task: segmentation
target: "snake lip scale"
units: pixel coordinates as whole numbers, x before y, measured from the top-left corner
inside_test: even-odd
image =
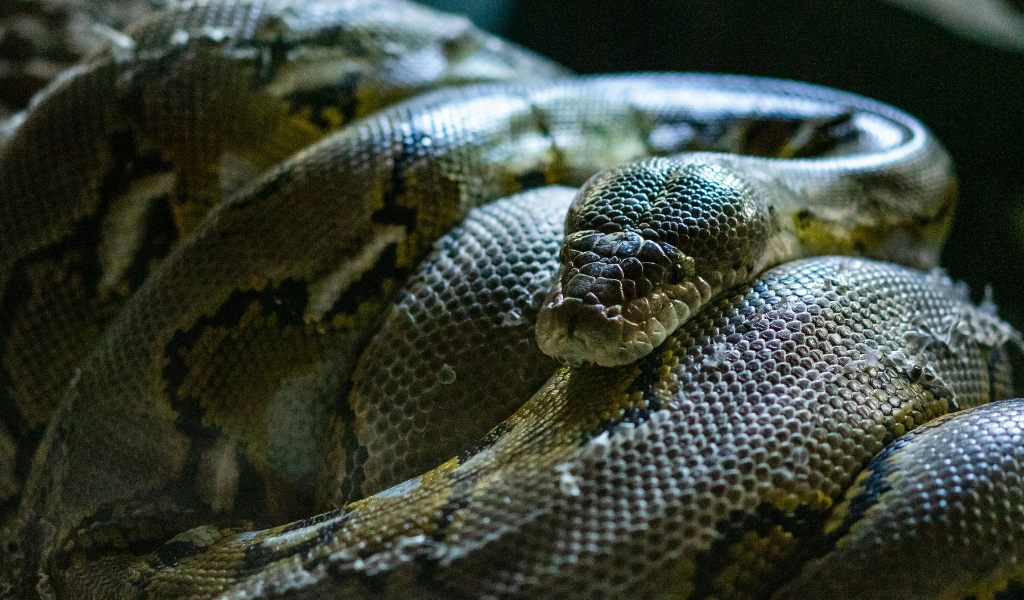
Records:
[[[897,109],[853,94],[795,82],[729,75],[652,73],[576,77],[557,64],[476,29],[468,21],[398,0],[199,0],[165,7],[56,80],[0,132],[0,465],[0,598],[226,599],[289,598],[999,598],[1024,586],[1024,460],[1020,456],[1024,403],[1013,398],[1012,357],[1020,335],[935,267],[957,195],[950,158],[924,125]]]
[[[773,231],[778,237],[784,237],[771,201],[763,192],[757,193],[733,170],[686,159],[681,166],[658,159],[622,169],[613,176],[600,173],[583,187],[567,218],[567,233],[560,256],[561,267],[553,288],[538,315],[538,344],[545,353],[574,365],[592,361],[603,366],[626,365],[646,355],[717,293],[749,279],[774,261],[768,251]],[[641,216],[600,224],[601,230],[583,228],[591,196],[601,196],[600,204],[610,192],[617,192],[622,205],[642,204]],[[703,248],[687,240],[724,227],[738,232],[734,239],[717,247]],[[639,168],[648,177],[660,170],[678,171],[667,176],[660,189],[635,185]],[[677,247],[685,244],[696,256],[688,256]]]

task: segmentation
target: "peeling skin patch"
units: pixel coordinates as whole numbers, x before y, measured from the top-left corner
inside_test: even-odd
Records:
[[[850,372],[858,344],[874,343],[881,355],[917,340],[915,322],[939,323],[959,302],[927,285],[922,274],[873,261],[830,257],[785,265],[708,307],[642,364],[613,369],[562,369],[469,461],[452,460],[424,476],[331,514],[251,536],[217,543],[182,567],[162,569],[152,580],[161,584],[228,564],[228,591],[240,594],[258,584],[302,581],[302,591],[312,596],[339,589],[363,591],[371,584],[412,593],[442,590],[457,598],[496,588],[512,580],[525,582],[513,592],[520,597],[629,593],[634,585],[663,593],[666,579],[695,598],[768,595],[807,561],[830,549],[822,533],[832,498],[839,498],[886,436],[884,410],[875,410],[877,368]],[[939,367],[959,374],[968,396],[980,397],[990,372],[976,352],[968,365],[943,363]],[[896,409],[921,399],[902,373],[892,372],[904,385],[890,390]],[[204,592],[205,581],[191,578],[186,591]],[[890,483],[870,474],[862,479],[872,485]],[[644,415],[654,400],[661,407]]]

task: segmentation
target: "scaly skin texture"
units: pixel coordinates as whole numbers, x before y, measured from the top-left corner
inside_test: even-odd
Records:
[[[1017,399],[983,406],[964,413],[943,417],[897,441],[874,459],[858,477],[825,526],[825,538],[836,550],[810,564],[778,596],[779,600],[794,598],[988,598],[1007,589],[1005,597],[1019,597],[1024,579],[1024,549],[1018,539],[1024,529],[1024,509],[1021,504],[1023,471],[1020,440],[1024,430],[1024,400]],[[913,568],[893,569],[890,565],[905,563]]]
[[[610,76],[438,91],[365,117],[291,157],[210,210],[223,189],[278,160],[277,150],[254,151],[242,125],[326,120],[345,106],[314,94],[292,113],[279,103],[298,86],[336,81],[337,68],[316,49],[338,31],[301,35],[284,54],[290,20],[338,4],[303,3],[265,26],[248,27],[250,7],[230,2],[211,4],[212,13],[239,27],[235,34],[158,16],[136,43],[56,83],[0,155],[5,218],[23,241],[4,240],[13,257],[2,301],[31,316],[18,343],[48,351],[96,318],[97,282],[115,281],[143,261],[138,282],[117,286],[124,304],[84,360],[60,365],[25,350],[3,356],[28,361],[20,371],[68,382],[34,460],[18,514],[1,548],[0,573],[12,575],[14,594],[48,597],[320,597],[767,596],[809,559],[830,550],[815,536],[856,473],[883,445],[937,415],[1010,395],[1005,345],[1017,335],[995,317],[972,306],[946,279],[864,259],[826,258],[760,270],[796,258],[842,251],[933,267],[955,195],[947,155],[922,125],[895,109],[860,97],[806,85],[743,77],[687,75]],[[585,275],[600,283],[581,299],[602,308],[629,235],[641,237],[642,279],[669,299],[643,349],[618,366],[558,368],[536,348],[532,323],[545,281]],[[111,117],[67,134],[132,155],[108,162],[102,150],[60,163],[64,179],[94,182],[43,192],[58,209],[31,213],[31,167],[56,150],[49,127],[65,123],[44,108],[103,88],[90,74],[127,66],[129,92],[110,106],[128,108],[128,138]],[[517,191],[550,183],[580,184],[607,167],[585,188],[567,222],[570,233],[614,235],[612,242],[564,252],[573,267],[554,265],[569,192],[552,188],[485,208],[438,245],[433,243],[478,207]],[[673,176],[587,209],[594,190],[611,190],[631,172],[682,174],[682,192]],[[644,202],[663,193],[687,198],[689,218],[666,199],[668,230],[653,228]],[[435,54],[383,45],[396,54],[383,70],[428,69]],[[256,97],[206,85],[258,73],[271,78]],[[553,74],[558,68],[495,42],[522,70]],[[150,252],[149,222],[171,227],[163,263]],[[66,300],[49,284],[46,273],[64,273],[83,292]],[[179,112],[146,112],[175,100],[174,89],[197,103]],[[46,421],[47,405],[8,399],[2,415],[35,408]],[[619,168],[623,162],[686,150],[702,152]],[[602,272],[586,273],[574,260],[593,250]],[[229,98],[240,102],[237,123],[216,117]],[[14,438],[25,466],[34,437]],[[31,312],[8,290],[32,290]],[[217,65],[221,52],[250,63]],[[151,139],[131,118],[155,123]],[[93,279],[72,268],[85,260]],[[712,179],[728,193],[706,193]],[[684,261],[661,265],[657,253]],[[43,288],[15,286],[21,276]],[[151,71],[136,64],[152,53]]]
[[[948,157],[921,126],[893,109],[857,97],[810,86],[744,78],[674,75],[600,77],[516,86],[484,86],[436,92],[361,120],[285,162],[241,195],[213,209],[202,226],[139,289],[89,357],[59,407],[27,488],[21,517],[53,524],[58,548],[86,525],[102,546],[122,538],[143,546],[190,524],[230,524],[244,518],[267,526],[361,497],[367,440],[357,437],[351,409],[344,401],[353,363],[400,287],[434,242],[471,208],[540,180],[580,182],[595,171],[644,154],[675,152],[692,141],[664,131],[708,123],[708,99],[733,126],[732,143],[739,152],[764,136],[744,137],[762,130],[748,124],[769,108],[795,121],[778,125],[785,131],[799,130],[799,119],[852,112],[860,114],[846,144],[852,154],[794,161],[706,154],[707,161],[780,173],[778,186],[791,186],[815,201],[798,212],[779,195],[778,212],[789,257],[862,239],[864,253],[878,252],[896,240],[919,240],[914,258],[934,259],[937,242],[920,224],[947,222]],[[738,281],[727,273],[702,285],[696,307]],[[850,205],[871,207],[852,230],[830,219],[847,217]],[[284,415],[308,414],[313,422],[298,432],[278,425]],[[895,180],[907,195],[903,205],[891,197]],[[117,425],[127,414],[134,425],[129,431]],[[728,122],[705,126],[720,131]],[[111,526],[129,533],[105,533]]]
[[[189,2],[155,15],[114,40],[115,44],[63,75],[37,97],[10,142],[0,150],[0,226],[4,233],[0,246],[0,372],[0,436],[15,448],[13,459],[0,475],[0,523],[16,503],[44,426],[77,367],[130,296],[160,261],[196,226],[208,209],[258,174],[344,124],[397,101],[436,88],[476,82],[534,79],[566,74],[564,69],[474,28],[467,20],[398,1],[350,0],[306,3],[287,0],[278,2]]]
[[[86,560],[88,549],[72,551],[54,583],[69,598],[94,590],[110,597],[270,598],[277,597],[527,597],[764,597],[822,546],[810,543],[860,468],[888,442],[955,407],[975,406],[1007,394],[1009,381],[1001,346],[1013,333],[1004,323],[966,303],[949,280],[867,260],[829,257],[786,264],[707,307],[645,359],[621,368],[560,368],[535,396],[478,446],[428,473],[335,512],[263,532],[242,534],[204,527],[177,538],[140,560],[115,552],[97,564]],[[951,332],[909,356],[907,352],[924,332]],[[992,519],[999,520],[1006,509],[988,506]],[[845,573],[853,583],[866,572]],[[928,509],[915,502],[911,514]],[[959,493],[948,487],[950,503]]]

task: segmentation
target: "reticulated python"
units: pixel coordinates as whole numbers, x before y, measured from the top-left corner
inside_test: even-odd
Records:
[[[942,275],[875,261],[881,257],[919,268],[934,267],[955,194],[947,155],[921,124],[891,107],[852,95],[797,83],[738,77],[664,74],[566,78],[562,69],[449,17],[397,2],[220,3],[185,4],[157,15],[43,91],[0,151],[0,385],[4,542],[0,570],[12,598],[624,597],[663,598],[987,597],[1019,591],[1024,534],[1023,409],[1013,400],[946,415],[1012,396],[1008,349],[1020,336]],[[484,81],[501,82],[425,93],[433,88]]]

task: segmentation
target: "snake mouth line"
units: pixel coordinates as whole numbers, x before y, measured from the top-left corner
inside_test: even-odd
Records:
[[[538,315],[537,338],[542,351],[568,364],[596,363],[603,366],[616,366],[634,361],[650,352],[701,302],[701,290],[685,281],[694,277],[694,261],[669,244],[652,241],[633,231],[602,233],[591,229],[568,234],[560,254],[561,266],[552,289]]]
[[[543,352],[568,365],[578,366],[587,363],[608,367],[625,365],[644,357],[721,292],[752,277],[766,266],[764,262],[723,264],[702,264],[670,243],[631,231],[604,233],[592,230],[580,230],[566,236],[559,257],[561,266],[550,291],[539,311],[536,328],[537,344]]]
[[[607,367],[629,364],[648,354],[717,294],[723,288],[698,277],[691,281],[663,286],[644,296],[621,305],[607,306],[564,294],[556,287],[538,314],[536,335],[538,344],[542,351],[566,364],[577,366],[590,362]]]

